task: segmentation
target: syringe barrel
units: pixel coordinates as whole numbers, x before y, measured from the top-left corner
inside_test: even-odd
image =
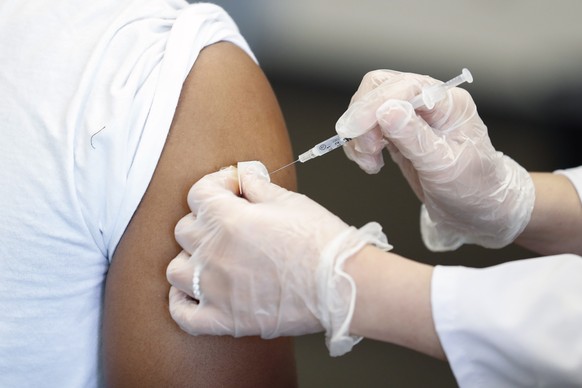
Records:
[[[421,93],[409,101],[415,110],[416,109],[424,106],[429,109],[434,108],[435,104],[443,98],[447,89],[441,84],[433,85],[423,88]]]
[[[345,140],[340,138],[339,135],[336,135],[324,141],[319,143],[311,149],[316,156],[320,156],[340,147],[347,142]]]
[[[332,137],[321,142],[317,144],[309,150],[299,156],[299,161],[303,163],[309,160],[314,158],[325,154],[333,150],[342,146],[346,143],[352,139],[342,138],[338,135]]]
[[[426,87],[422,89],[422,97],[425,106],[429,109],[433,109],[437,102],[441,101],[445,96],[448,88],[443,83],[438,85],[434,85]]]

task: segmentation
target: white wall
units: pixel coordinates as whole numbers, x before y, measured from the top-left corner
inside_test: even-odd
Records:
[[[468,67],[474,75],[475,83],[471,87],[472,92],[490,97],[528,104],[536,101],[546,93],[574,84],[582,87],[582,2],[576,0],[556,1],[500,0],[481,1],[441,0],[298,0],[288,1],[266,0],[218,0],[217,4],[221,5],[230,12],[253,47],[262,63],[270,69],[293,75],[316,77],[334,82],[355,82],[368,70],[384,67],[427,74],[445,80],[454,75],[463,67]]]

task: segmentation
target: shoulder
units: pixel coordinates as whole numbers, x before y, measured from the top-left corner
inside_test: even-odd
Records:
[[[166,265],[180,252],[172,231],[178,220],[189,212],[186,201],[187,193],[193,183],[208,173],[243,160],[261,160],[269,167],[282,165],[292,160],[291,147],[278,103],[263,72],[245,52],[233,44],[222,42],[207,47],[202,51],[184,83],[167,141],[149,186],[115,253],[107,280],[103,337],[105,374],[111,385],[154,385],[179,386],[186,385],[239,386],[242,380],[250,386],[293,386],[295,382],[294,357],[289,339],[266,341],[255,338],[235,339],[228,337],[192,337],[181,331],[171,318],[168,309],[169,285],[165,278]],[[280,175],[278,183],[293,189],[295,185],[293,170]]]

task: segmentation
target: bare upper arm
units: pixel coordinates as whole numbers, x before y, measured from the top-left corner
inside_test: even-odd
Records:
[[[258,66],[239,48],[229,43],[218,43],[203,50],[185,82],[169,135],[153,178],[141,203],[118,246],[107,278],[103,332],[103,361],[107,383],[111,386],[157,386],[211,386],[224,387],[295,386],[296,382],[293,350],[290,339],[265,341],[255,338],[234,339],[230,337],[192,337],[181,331],[171,318],[168,311],[168,284],[165,277],[166,265],[180,250],[174,239],[174,226],[181,217],[189,212],[186,201],[187,192],[193,183],[204,175],[225,166],[244,160],[262,160],[270,170],[292,160],[290,145],[281,113],[271,88]],[[295,185],[294,170],[277,174],[277,183],[292,189]]]

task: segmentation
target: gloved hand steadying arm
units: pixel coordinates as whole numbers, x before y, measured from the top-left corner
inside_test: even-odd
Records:
[[[170,293],[170,309],[172,316],[182,329],[193,335],[207,334],[240,336],[259,335],[264,338],[307,334],[324,330],[331,355],[340,355],[350,350],[359,339],[349,335],[348,331],[354,307],[356,289],[353,281],[342,269],[344,261],[368,244],[374,244],[386,250],[390,248],[379,224],[371,223],[358,230],[346,224],[340,219],[307,197],[286,190],[269,182],[263,164],[257,164],[241,174],[243,197],[239,196],[237,173],[233,167],[206,176],[194,185],[188,194],[188,202],[192,212],[178,223],[175,231],[177,240],[184,250],[169,264],[167,278],[173,286]]]
[[[440,82],[429,77],[408,73],[381,70],[367,74],[352,101],[351,106],[335,125],[340,137],[357,138],[343,146],[346,154],[368,173],[377,173],[383,167],[382,149],[386,147],[423,205],[421,211],[421,233],[426,246],[433,251],[454,250],[466,242],[490,248],[500,248],[512,242],[524,229],[529,221],[534,204],[535,190],[528,172],[511,158],[495,150],[488,136],[487,128],[477,113],[476,107],[468,92],[459,88],[451,88],[445,97],[432,109],[420,108],[415,111],[408,101],[420,93],[423,87]]]

